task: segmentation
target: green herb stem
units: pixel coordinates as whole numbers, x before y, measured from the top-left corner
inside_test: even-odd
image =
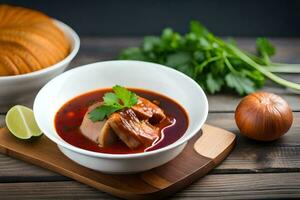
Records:
[[[267,70],[266,67],[260,65],[255,62],[249,57],[247,55],[237,48],[229,44],[228,43],[228,47],[238,56],[245,62],[249,64],[249,65],[253,67],[260,72],[273,81],[283,86],[297,90],[299,90],[300,92],[300,84],[294,83],[281,78],[278,76]]]
[[[201,64],[196,67],[196,73],[200,73],[205,66],[214,61],[216,61],[222,58],[220,57],[222,56],[216,56],[214,57],[213,57],[201,63]]]
[[[240,72],[236,71],[227,58],[228,57],[224,57],[225,64],[226,64],[229,69],[232,73],[237,74]]]
[[[296,64],[281,64],[271,63],[271,65],[266,67],[267,70],[271,72],[278,73],[294,73],[296,74],[300,73],[300,65]]]

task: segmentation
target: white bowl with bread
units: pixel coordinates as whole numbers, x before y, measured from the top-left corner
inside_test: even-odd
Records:
[[[64,71],[68,66],[78,52],[80,44],[80,39],[74,30],[64,23],[49,17],[37,11],[19,7],[4,5],[0,5],[0,13],[2,13],[0,21],[0,89],[0,111],[5,112],[10,107],[16,104],[28,104],[34,97],[39,89],[51,79]],[[10,15],[13,11],[14,15]]]

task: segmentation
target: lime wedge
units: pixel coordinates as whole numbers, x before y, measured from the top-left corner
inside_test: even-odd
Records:
[[[33,112],[31,109],[21,105],[17,105],[13,107],[7,112],[6,119],[5,117],[7,127],[13,135],[14,135],[18,138],[23,139],[28,139],[32,137],[33,136],[39,136],[43,133],[42,132],[39,128],[35,120]]]

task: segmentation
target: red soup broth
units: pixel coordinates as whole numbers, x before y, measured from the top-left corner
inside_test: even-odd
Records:
[[[98,146],[97,144],[88,139],[80,132],[79,128],[82,122],[84,116],[89,106],[98,101],[102,101],[104,94],[113,90],[109,89],[102,89],[83,94],[74,98],[67,102],[60,108],[55,117],[55,128],[60,137],[68,143],[74,146],[87,150],[97,152],[113,154],[125,154],[138,153],[148,151],[150,151],[164,147],[173,143],[183,136],[188,126],[188,117],[184,109],[177,103],[173,100],[160,94],[150,91],[138,89],[129,89],[138,95],[151,101],[155,100],[161,103],[158,105],[163,109],[166,115],[171,118],[174,123],[170,126],[164,129],[161,139],[157,143],[150,147],[141,147],[133,150],[129,148],[120,140],[111,146],[103,148]]]

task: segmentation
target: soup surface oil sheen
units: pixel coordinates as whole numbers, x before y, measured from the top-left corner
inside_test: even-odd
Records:
[[[150,91],[138,89],[129,89],[138,95],[152,101],[154,100],[160,102],[159,107],[164,110],[165,114],[170,117],[174,121],[173,125],[164,129],[162,138],[157,143],[150,147],[140,147],[133,150],[129,148],[120,140],[111,146],[103,148],[98,146],[97,144],[88,139],[80,132],[79,128],[82,122],[84,116],[89,106],[98,101],[101,101],[105,93],[113,91],[110,89],[102,89],[83,94],[74,98],[62,106],[55,116],[55,128],[60,137],[67,142],[72,145],[86,150],[103,153],[116,154],[128,154],[149,151],[161,148],[173,143],[183,136],[188,126],[188,117],[185,111],[178,103],[167,97]]]

